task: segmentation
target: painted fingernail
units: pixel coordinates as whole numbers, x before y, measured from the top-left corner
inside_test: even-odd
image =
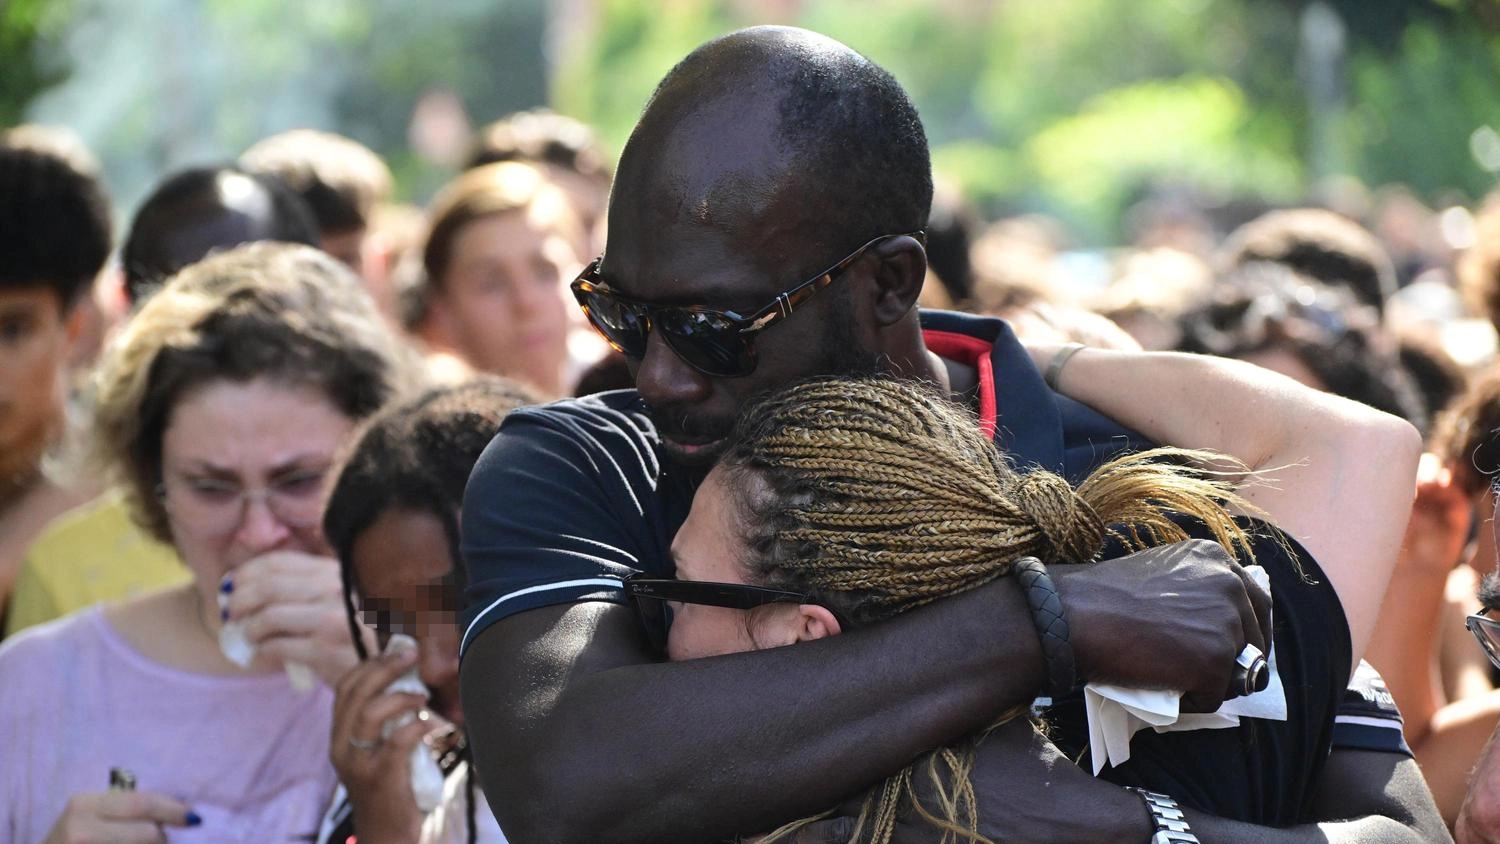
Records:
[[[227,575],[221,582],[220,591],[226,594],[232,593],[234,588],[232,579]]]
[[[196,827],[202,825],[202,819],[195,811],[190,811],[186,813],[184,820],[187,827]]]
[[[227,608],[221,608],[220,613],[221,618],[221,622],[229,620],[229,612]]]

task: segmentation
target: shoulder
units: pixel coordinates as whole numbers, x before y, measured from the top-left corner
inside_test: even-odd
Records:
[[[0,670],[10,670],[15,667],[27,666],[58,657],[64,657],[79,646],[98,639],[101,609],[94,607],[26,629],[0,643]]]
[[[50,701],[58,698],[61,688],[73,674],[72,668],[96,651],[102,640],[102,619],[99,608],[91,608],[28,628],[0,643],[0,687],[7,690],[0,698],[0,720],[7,720],[28,711],[51,709]]]
[[[118,494],[109,494],[69,512],[51,524],[28,550],[23,572],[31,589],[43,593],[58,613],[64,614],[98,602],[182,582],[189,576],[172,548],[148,536],[131,521],[125,502]]]
[[[579,468],[606,465],[623,465],[653,476],[660,471],[659,439],[639,397],[634,391],[617,391],[515,410],[508,415],[496,437],[482,455],[475,468],[473,478],[480,481],[493,474],[555,466],[559,458]]]

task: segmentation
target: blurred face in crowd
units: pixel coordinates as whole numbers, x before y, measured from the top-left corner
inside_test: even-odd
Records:
[[[573,244],[533,205],[531,209],[498,213],[481,217],[464,226],[453,239],[447,274],[436,287],[431,310],[440,330],[465,360],[479,370],[511,377],[530,383],[548,395],[559,396],[566,392],[565,375],[570,315],[567,285],[582,265]]]
[[[51,286],[39,285],[32,287],[0,288],[0,482],[32,473],[46,448],[60,432],[64,409],[63,372],[75,323],[57,292]]]
[[[362,227],[343,231],[320,231],[320,248],[349,267],[362,278],[366,277],[365,256],[366,228]]]
[[[351,549],[351,563],[362,609],[373,616],[366,619],[376,627],[383,649],[388,633],[404,633],[418,642],[418,675],[431,692],[430,708],[459,727],[464,725],[458,685],[459,649],[458,605],[459,600],[449,539],[441,520],[431,512],[389,508],[354,539]]]
[[[222,577],[251,559],[279,550],[327,555],[320,524],[324,480],[340,446],[349,438],[354,425],[321,390],[261,378],[245,382],[215,380],[187,391],[171,410],[162,441],[162,496],[175,546],[194,577],[209,607]]]

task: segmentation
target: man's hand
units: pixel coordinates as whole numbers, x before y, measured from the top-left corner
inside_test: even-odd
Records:
[[[1139,796],[1089,775],[1066,758],[1032,727],[1028,719],[1016,719],[995,729],[977,746],[970,778],[978,803],[978,831],[991,840],[1032,844],[1094,844],[1101,841],[1122,842],[1147,842],[1153,830]],[[851,797],[830,818],[808,825],[793,840],[799,844],[835,844],[849,841],[865,795]],[[942,844],[945,833],[903,805],[893,837],[894,844]],[[943,816],[925,769],[927,758],[919,758],[913,780],[919,801],[938,818]]]
[[[1130,687],[1183,690],[1183,712],[1211,712],[1239,691],[1230,687],[1236,658],[1247,643],[1267,652],[1270,629],[1270,599],[1216,542],[1191,540],[1089,565],[1053,567],[1053,575],[1063,596],[1080,676],[1086,680]]]

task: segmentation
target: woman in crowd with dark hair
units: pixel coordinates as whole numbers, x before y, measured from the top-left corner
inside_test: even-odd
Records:
[[[327,756],[334,683],[357,662],[340,605],[339,577],[320,531],[323,479],[354,426],[406,386],[409,357],[350,271],[321,252],[302,246],[255,244],[213,256],[180,272],[144,304],[111,347],[98,373],[94,429],[98,462],[125,490],[135,521],[149,534],[172,545],[193,577],[189,584],[86,610],[28,630],[0,646],[0,734],[5,736],[5,765],[0,767],[0,837],[15,844],[162,840],[162,827],[198,826],[213,841],[288,841],[313,834],[336,780]]]
[[[1205,770],[1175,769],[1177,791],[1148,782],[1153,766],[1173,763],[1137,737],[1131,762],[1107,769],[1111,782],[1169,790],[1187,807],[1258,824],[1283,827],[1306,819],[1338,700],[1368,638],[1401,534],[1419,442],[1408,424],[1341,400],[1298,388],[1283,379],[1240,364],[1176,355],[1120,354],[1091,350],[1061,378],[1061,388],[1151,437],[1211,451],[1161,449],[1116,459],[1097,470],[1076,490],[1050,471],[1012,466],[964,411],[916,384],[880,379],[822,379],[792,386],[743,414],[730,447],[702,485],[672,549],[680,579],[711,582],[707,588],[676,589],[657,580],[626,586],[643,612],[665,599],[673,610],[666,651],[675,660],[806,642],[858,628],[1010,574],[1032,575],[1034,566],[1091,562],[1112,542],[1129,548],[1183,539],[1182,518],[1196,519],[1227,549],[1266,565],[1278,610],[1276,639],[1290,719],[1275,727],[1254,719],[1236,731],[1210,731],[1226,752],[1199,760]],[[987,815],[1002,780],[975,767],[983,735],[943,747],[872,789],[858,805],[851,841],[890,841],[901,817],[934,826],[947,842],[1002,839],[1005,819]],[[1212,419],[1172,419],[1174,392],[1202,386],[1210,372],[1254,386]],[[1202,778],[1222,779],[1236,766],[1265,791],[1220,804]],[[1097,827],[1088,840],[1132,840],[1145,816],[1136,797],[1136,808],[1113,812],[1119,834]],[[1287,535],[1230,516],[1230,512],[1269,513]],[[774,832],[767,841],[790,837],[805,821]],[[1273,470],[1270,483],[1256,483],[1249,470]],[[1278,423],[1265,416],[1272,405],[1284,416]],[[1369,466],[1372,450],[1383,455],[1379,466]],[[1384,817],[1351,822],[1382,825]]]
[[[505,841],[468,767],[458,689],[459,629],[458,515],[469,472],[509,411],[536,400],[529,391],[503,378],[483,376],[459,385],[437,389],[381,412],[359,435],[337,474],[324,515],[324,532],[339,557],[349,625],[358,630],[359,616],[376,631],[381,648],[394,633],[414,638],[417,651],[389,651],[374,659],[360,637],[353,640],[363,663],[346,676],[337,688],[331,756],[345,790],[328,818],[321,840],[342,843],[355,831],[362,843],[437,844]],[[442,802],[425,819],[415,800],[411,783],[411,750],[435,730],[437,718],[451,725],[439,754],[448,777]],[[427,689],[428,696],[387,692],[392,682],[413,669]],[[430,706],[430,716],[383,737],[385,722],[424,711]]]

